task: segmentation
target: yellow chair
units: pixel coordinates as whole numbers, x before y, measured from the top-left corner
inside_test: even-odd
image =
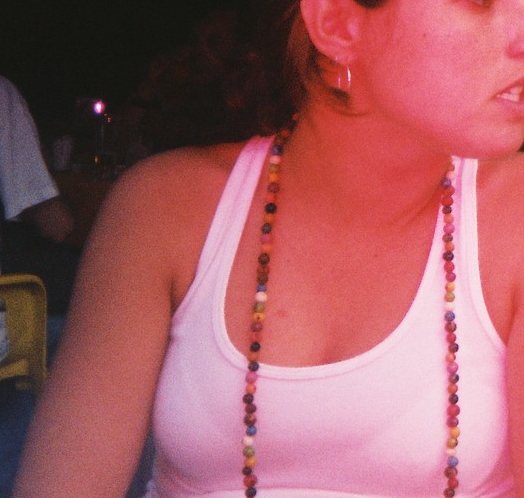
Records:
[[[46,375],[46,292],[42,281],[37,276],[29,274],[2,274],[0,278],[0,298],[5,302],[7,334],[9,346],[8,354],[0,363],[0,381],[10,378],[16,378],[16,387],[20,389],[31,389],[36,395],[41,391]]]

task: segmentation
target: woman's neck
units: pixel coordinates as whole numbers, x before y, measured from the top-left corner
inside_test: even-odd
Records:
[[[286,149],[285,162],[292,166],[295,185],[304,192],[315,191],[332,205],[365,213],[367,218],[375,215],[378,222],[388,223],[388,219],[416,215],[428,205],[432,206],[439,190],[439,185],[451,158],[446,153],[438,153],[404,133],[388,128],[378,121],[364,116],[350,116],[341,114],[335,110],[326,107],[302,115]]]

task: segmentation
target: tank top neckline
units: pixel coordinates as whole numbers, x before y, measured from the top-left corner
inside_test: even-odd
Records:
[[[255,137],[249,141],[241,152],[230,174],[218,205],[200,258],[195,281],[179,309],[184,308],[192,293],[198,286],[199,277],[206,278],[207,269],[218,266],[221,274],[213,293],[213,332],[216,343],[224,357],[238,369],[246,370],[246,357],[237,349],[230,339],[227,329],[225,315],[225,302],[229,280],[234,260],[265,162],[268,150],[272,142],[272,137]],[[431,294],[435,280],[441,278],[442,270],[440,266],[442,219],[439,208],[435,214],[435,221],[431,245],[416,293],[405,315],[395,328],[387,334],[385,338],[373,347],[355,356],[332,363],[299,367],[274,365],[261,362],[258,375],[276,378],[312,378],[339,375],[345,372],[364,367],[385,354],[405,337],[423,311],[423,303]],[[456,219],[460,219],[462,212],[463,167],[465,159],[453,158],[457,171],[456,196],[460,211],[456,213]],[[470,172],[468,184],[473,180],[474,186],[476,175],[476,161],[474,171]],[[491,323],[486,312],[482,313],[482,308],[481,313]],[[218,253],[220,262],[216,266]],[[476,237],[476,225],[473,230]]]

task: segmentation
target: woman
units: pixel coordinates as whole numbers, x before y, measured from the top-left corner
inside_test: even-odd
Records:
[[[156,450],[154,475],[148,497],[263,497],[357,497],[398,496],[524,497],[524,399],[522,362],[524,311],[521,301],[524,281],[522,260],[524,204],[514,188],[524,180],[521,158],[477,166],[477,161],[458,157],[496,158],[517,151],[524,137],[524,1],[518,0],[304,0],[291,3],[296,16],[289,43],[303,91],[295,87],[300,116],[293,132],[272,140],[257,138],[247,143],[177,151],[152,159],[126,175],[113,192],[93,234],[79,276],[65,341],[38,412],[15,497],[121,497],[137,463],[152,412]]]

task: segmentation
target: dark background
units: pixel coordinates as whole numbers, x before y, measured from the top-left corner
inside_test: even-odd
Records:
[[[154,55],[170,50],[188,40],[193,24],[211,10],[224,7],[241,5],[243,0],[173,0],[169,1],[109,0],[12,0],[3,7],[0,22],[0,73],[12,80],[26,97],[39,128],[45,130],[48,123],[59,120],[72,112],[76,96],[105,98],[113,106],[118,106],[136,86],[145,73],[148,63]]]

